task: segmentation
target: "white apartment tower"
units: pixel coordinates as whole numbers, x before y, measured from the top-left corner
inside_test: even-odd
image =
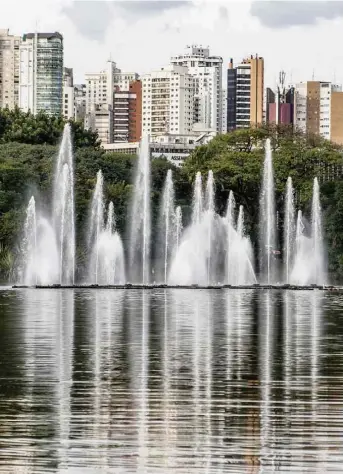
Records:
[[[294,124],[297,129],[301,130],[305,133],[315,134],[319,134],[325,138],[330,139],[334,139],[331,135],[333,116],[337,123],[339,117],[336,116],[337,101],[340,100],[341,94],[335,94],[342,91],[342,86],[330,82],[312,81],[308,81],[303,83],[299,83],[295,86],[294,109]]]
[[[86,73],[85,77],[86,87],[86,113],[90,113],[94,108],[96,106],[102,106],[106,105],[113,106],[114,80],[114,74],[116,70],[116,63],[112,61],[107,61],[106,69],[101,71],[97,73]]]
[[[0,108],[6,108],[13,109],[14,107],[19,105],[19,57],[20,37],[16,36],[10,35],[8,29],[0,29]]]
[[[74,87],[74,119],[77,121],[84,121],[86,113],[86,85],[84,84],[75,84]]]
[[[157,136],[167,134],[187,134],[192,130],[194,110],[193,98],[194,94],[194,77],[188,73],[187,67],[171,65],[143,76],[142,81],[142,130],[143,134],[149,134],[152,139]]]
[[[63,79],[63,103],[62,114],[65,119],[74,119],[74,96],[73,73],[73,69],[69,68],[64,68]]]
[[[62,110],[63,82],[63,37],[59,32],[53,33],[32,33],[24,34],[20,47],[20,68],[19,91],[19,107],[25,111],[30,111],[34,114],[42,111],[55,116],[61,115]]]
[[[86,73],[85,77],[86,87],[86,112],[88,113],[96,106],[101,106],[108,105],[113,107],[113,102],[115,89],[119,89],[121,91],[129,91],[130,83],[138,79],[138,73],[131,73],[123,72],[119,69],[117,67],[115,62],[108,60],[105,69],[97,73]]]
[[[130,88],[130,83],[137,81],[139,77],[138,73],[132,72],[123,72],[119,69],[116,69],[115,73],[114,74],[114,87],[122,92],[128,92]]]
[[[200,124],[204,127],[213,129],[219,132],[222,132],[222,67],[223,61],[222,57],[210,55],[209,48],[194,45],[187,47],[185,54],[172,57],[170,64],[187,67],[188,73],[194,77],[194,113],[193,122]]]

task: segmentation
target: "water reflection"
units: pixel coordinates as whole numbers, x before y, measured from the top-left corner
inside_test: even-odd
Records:
[[[343,298],[316,291],[293,292],[241,290],[237,291],[163,290],[150,291],[96,291],[74,290],[0,292],[1,327],[0,340],[2,351],[0,362],[0,473],[66,472],[79,473],[135,472],[144,473],[190,473],[339,472],[343,462],[342,427],[343,390],[341,385],[343,362],[341,347],[343,323],[340,317]]]

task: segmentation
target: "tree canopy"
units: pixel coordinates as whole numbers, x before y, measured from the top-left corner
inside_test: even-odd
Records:
[[[74,138],[74,148],[89,147],[99,148],[100,144],[97,133],[83,128],[83,123],[72,120],[67,121],[61,116],[57,117],[49,115],[42,111],[35,115],[30,112],[24,112],[17,108],[10,110],[6,108],[0,110],[0,143],[10,143],[12,142],[36,145],[40,144],[51,145],[57,145],[61,139],[61,137],[65,123],[70,122]]]

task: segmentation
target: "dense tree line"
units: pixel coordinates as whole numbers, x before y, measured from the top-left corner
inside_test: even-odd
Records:
[[[218,136],[207,145],[198,147],[181,168],[176,168],[163,158],[152,159],[152,202],[153,222],[156,223],[164,180],[168,169],[173,169],[177,203],[182,206],[185,222],[189,219],[193,180],[197,171],[204,173],[213,169],[216,185],[217,211],[224,214],[229,191],[233,190],[238,205],[243,203],[246,213],[246,224],[255,246],[258,230],[258,207],[264,156],[265,138],[270,137],[273,149],[276,198],[279,215],[278,221],[281,235],[286,181],[288,176],[292,177],[296,191],[296,204],[309,218],[311,202],[313,177],[320,177],[326,237],[329,245],[330,270],[338,276],[343,276],[343,159],[341,149],[333,144],[318,137],[309,137],[288,128],[270,127],[262,127],[254,129],[242,130]],[[31,195],[35,194],[44,211],[49,211],[54,163],[65,121],[60,118],[52,118],[40,113],[36,117],[17,111],[2,110],[0,114],[0,272],[2,280],[8,278],[14,263],[27,203]],[[106,199],[114,202],[117,224],[125,244],[128,233],[127,226],[136,158],[132,156],[106,153],[99,146],[97,135],[72,122],[74,141],[76,221],[77,225],[79,266],[83,263],[85,255],[85,239],[90,201],[95,184],[97,170],[102,169],[105,181]]]
[[[57,117],[47,115],[43,110],[34,116],[31,112],[24,112],[17,108],[10,110],[6,108],[0,110],[0,144],[13,142],[37,145],[55,145],[59,143],[66,120],[61,116]],[[83,122],[68,120],[71,126],[73,132],[75,148],[90,147],[99,148],[100,144],[97,133],[84,129]]]

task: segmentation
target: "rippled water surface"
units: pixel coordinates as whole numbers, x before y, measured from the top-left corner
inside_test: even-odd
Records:
[[[4,290],[0,294],[0,472],[17,474],[26,473],[188,473],[343,472],[343,390],[342,386],[343,344],[343,296],[314,291],[204,290]]]

